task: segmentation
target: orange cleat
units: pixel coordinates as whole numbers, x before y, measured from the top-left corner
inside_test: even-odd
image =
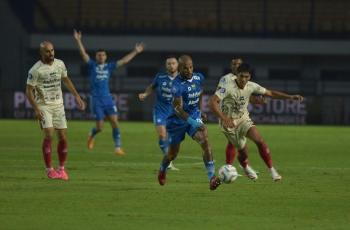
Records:
[[[94,139],[90,134],[88,138],[87,145],[88,149],[91,150],[94,148]]]
[[[118,147],[116,148],[115,149],[115,153],[117,156],[121,156],[125,155],[125,153],[123,149],[119,147]]]

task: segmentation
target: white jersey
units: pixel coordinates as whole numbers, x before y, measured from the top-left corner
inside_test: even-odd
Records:
[[[53,63],[51,65],[45,64],[41,61],[35,63],[28,73],[27,84],[35,87],[35,96],[36,102],[40,105],[56,105],[63,104],[62,92],[61,85],[61,79],[67,77],[67,70],[63,61],[58,59],[54,59]]]
[[[250,81],[248,81],[244,88],[245,89],[240,89],[236,83],[236,78],[237,78],[234,74],[230,73],[222,77],[219,82],[218,86],[216,90],[215,95],[217,95],[221,101],[221,109],[223,113],[229,117],[232,117],[233,119],[237,119],[245,117],[249,117],[248,107],[250,96],[253,94],[265,94],[266,89],[255,83]]]

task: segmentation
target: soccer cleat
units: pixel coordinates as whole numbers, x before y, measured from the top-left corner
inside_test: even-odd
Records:
[[[58,170],[57,171],[58,175],[59,175],[58,179],[61,179],[66,181],[70,178],[69,177],[67,173],[64,169],[60,169]]]
[[[273,168],[270,168],[271,175],[273,180],[274,181],[276,182],[281,180],[282,178],[282,176],[278,174],[277,170],[276,169],[272,167]]]
[[[216,190],[217,188],[221,183],[221,181],[218,177],[214,176],[210,179],[210,181],[209,186],[210,184],[210,190]]]
[[[257,180],[258,178],[258,176],[256,172],[255,172],[248,164],[245,168],[241,167],[244,171],[247,177],[252,180]]]
[[[115,153],[117,156],[121,156],[125,155],[125,153],[123,149],[119,147],[116,147],[115,149]]]
[[[163,186],[166,182],[166,171],[162,172],[164,171],[159,170],[158,175],[158,181],[161,186]]]
[[[179,171],[179,169],[175,167],[173,163],[172,164],[172,160],[167,168],[167,170]]]
[[[87,145],[88,149],[91,150],[94,148],[94,139],[90,134],[88,138]]]
[[[53,169],[47,169],[47,177],[50,179],[59,179],[59,174]]]

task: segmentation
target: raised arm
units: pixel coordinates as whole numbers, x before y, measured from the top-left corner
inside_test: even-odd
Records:
[[[140,101],[143,101],[150,95],[154,92],[154,86],[155,85],[151,84],[145,89],[144,93],[140,93],[138,96]]]
[[[227,128],[233,128],[234,126],[233,120],[225,115],[221,110],[220,107],[220,101],[221,101],[219,97],[215,94],[209,99],[209,107],[216,117],[220,120],[221,120],[223,126]]]
[[[39,109],[34,97],[33,91],[35,90],[35,86],[34,86],[27,84],[26,87],[26,95],[28,99],[28,100],[33,108],[36,116],[38,120],[42,120],[43,119],[43,115]]]
[[[85,104],[76,90],[73,83],[72,82],[69,78],[70,77],[63,77],[62,80],[63,82],[67,88],[73,95],[74,96],[77,103],[79,109],[81,110],[85,110]]]
[[[275,99],[284,99],[295,100],[300,102],[303,101],[304,98],[300,95],[291,95],[278,91],[273,90],[269,90],[267,89],[264,95],[269,96]]]
[[[129,53],[122,58],[120,59],[116,62],[118,68],[119,67],[120,67],[128,63],[138,54],[142,52],[143,52],[144,48],[144,44],[142,42],[140,43],[136,43],[135,48]]]
[[[80,54],[84,62],[86,63],[88,62],[90,58],[86,51],[82,42],[82,36],[81,31],[74,30],[73,34],[74,38],[75,39],[79,49]]]

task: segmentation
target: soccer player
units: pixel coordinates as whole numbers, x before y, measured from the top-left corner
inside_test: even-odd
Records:
[[[57,179],[68,180],[68,175],[65,169],[65,165],[68,150],[66,133],[67,125],[62,97],[61,80],[74,96],[78,107],[83,110],[85,109],[85,105],[76,90],[73,84],[67,74],[67,70],[63,61],[58,59],[54,58],[55,51],[52,42],[45,41],[40,44],[40,52],[41,60],[35,63],[33,67],[29,70],[26,88],[26,94],[28,99],[34,110],[36,116],[40,123],[44,136],[42,144],[42,150],[45,163],[47,176],[51,179]],[[52,167],[51,154],[52,151],[51,144],[55,130],[59,139],[57,148],[59,163],[59,167],[57,171]]]
[[[160,185],[164,185],[166,182],[166,170],[171,161],[175,159],[179,151],[181,142],[184,140],[186,133],[196,141],[200,145],[203,150],[203,160],[206,168],[209,181],[209,188],[214,191],[221,183],[218,177],[215,176],[215,169],[211,147],[209,143],[207,129],[201,119],[201,112],[199,108],[200,98],[202,91],[202,85],[204,78],[203,74],[193,72],[193,65],[192,58],[187,55],[182,55],[179,59],[179,70],[180,74],[173,82],[172,92],[173,94],[172,111],[171,115],[167,118],[166,127],[169,137],[169,146],[168,153],[163,157],[158,174],[158,180]]]
[[[156,93],[156,101],[153,110],[153,122],[156,128],[159,140],[158,144],[163,153],[163,155],[167,154],[168,148],[168,140],[166,128],[166,121],[167,117],[171,114],[172,108],[172,102],[173,98],[171,88],[172,90],[172,84],[174,80],[178,74],[178,62],[175,56],[168,56],[166,59],[165,64],[167,72],[161,72],[156,75],[152,83],[148,86],[144,92],[139,94],[139,100],[143,101],[150,95],[154,92]],[[167,169],[174,170],[178,170],[171,161]]]
[[[258,178],[257,174],[254,169],[250,166],[247,155],[243,155],[239,154],[238,156],[238,160],[241,166],[248,178],[255,180]],[[229,79],[233,80],[237,78],[237,70],[238,68],[243,62],[242,58],[238,57],[234,57],[231,61],[231,73],[229,73],[220,78],[220,81],[226,81],[224,80]],[[228,141],[225,151],[226,157],[226,164],[232,165],[234,159],[236,154],[236,150],[234,145]],[[262,104],[266,101],[264,97],[250,96],[249,101],[250,103],[255,104]]]
[[[235,79],[225,78],[221,80],[214,95],[210,99],[209,105],[212,111],[219,119],[222,131],[226,138],[237,147],[240,155],[244,156],[248,155],[246,140],[246,137],[254,142],[258,148],[261,157],[269,169],[273,180],[276,181],[281,180],[282,178],[273,166],[269,148],[264,141],[249,116],[248,107],[249,99],[252,94],[258,94],[268,96],[277,99],[284,99],[302,101],[303,97],[299,95],[291,95],[276,91],[267,89],[253,82],[249,81],[251,77],[251,70],[249,65],[242,63],[237,70],[237,78]]]
[[[95,57],[95,61],[90,58],[86,51],[82,42],[82,33],[75,30],[73,35],[77,43],[83,61],[88,64],[88,68],[92,98],[93,110],[96,122],[96,126],[92,128],[88,138],[88,149],[93,149],[95,136],[102,131],[105,116],[109,120],[112,128],[112,135],[114,142],[115,150],[115,154],[120,156],[125,154],[124,150],[121,147],[121,138],[118,120],[118,113],[117,108],[110,93],[109,86],[109,80],[111,75],[114,70],[130,62],[133,58],[144,50],[144,43],[137,43],[132,51],[116,62],[107,62],[107,54],[105,50],[101,49],[97,50]]]

